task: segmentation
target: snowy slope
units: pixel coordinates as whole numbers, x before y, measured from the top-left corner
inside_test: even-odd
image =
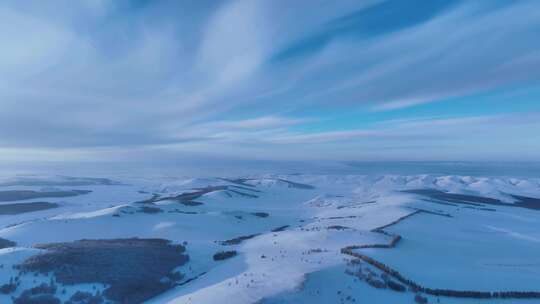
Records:
[[[313,296],[325,275],[333,283],[324,288],[338,292],[343,288],[340,284],[356,284],[345,297],[337,296],[335,300],[351,301],[367,291],[383,303],[385,298],[396,303],[413,303],[414,293],[373,288],[363,280],[345,274],[353,257],[342,252],[345,247],[390,243],[395,234],[403,237],[395,248],[366,248],[357,251],[397,269],[407,277],[428,287],[486,291],[511,290],[535,291],[534,278],[540,274],[540,223],[537,219],[540,210],[522,207],[515,195],[531,198],[540,198],[540,179],[528,179],[419,175],[410,176],[304,175],[264,175],[233,179],[211,178],[127,178],[93,179],[58,177],[4,178],[0,191],[23,190],[43,191],[51,188],[63,190],[79,189],[93,191],[81,196],[39,199],[59,204],[58,208],[11,215],[0,215],[0,238],[18,243],[16,248],[0,249],[3,265],[0,269],[0,287],[16,274],[12,267],[39,251],[32,248],[35,244],[65,242],[87,239],[159,238],[185,245],[190,261],[178,269],[183,275],[174,287],[150,299],[148,303],[219,303],[222,298],[231,303],[296,303],[317,301]],[[452,194],[492,199],[497,204],[479,204],[466,201],[446,202],[403,190],[430,189]],[[0,296],[0,302],[7,302],[35,284],[33,273],[20,274],[21,285],[13,292]],[[77,290],[89,290],[89,284],[75,284],[64,294],[57,293],[58,298],[66,300]],[[221,251],[236,251],[237,255],[229,259],[214,261],[213,255]],[[471,303],[471,299],[445,298],[443,303]],[[365,265],[377,277],[384,277],[379,269]],[[103,291],[106,287],[96,282],[93,287]],[[328,292],[319,302],[326,303],[323,299],[333,299]],[[419,210],[424,212],[399,220]],[[508,303],[531,301],[511,299]],[[426,265],[430,271],[423,271],[419,265]],[[467,281],[467,271],[475,271]],[[386,234],[376,230],[383,226]],[[434,296],[424,295],[432,301]],[[37,200],[23,200],[27,203]]]

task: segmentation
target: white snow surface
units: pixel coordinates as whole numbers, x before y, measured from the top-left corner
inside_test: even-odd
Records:
[[[353,175],[270,175],[248,176],[243,180],[229,180],[218,178],[142,178],[111,178],[112,184],[69,185],[64,182],[73,178],[55,176],[3,177],[0,190],[92,190],[89,194],[71,197],[30,199],[15,203],[43,201],[58,203],[58,208],[12,215],[0,215],[0,237],[17,243],[17,247],[0,249],[0,286],[15,274],[12,267],[40,251],[31,247],[39,243],[64,242],[85,239],[128,238],[132,237],[168,239],[176,243],[186,242],[190,262],[179,269],[190,281],[153,298],[147,303],[255,303],[259,301],[271,303],[328,303],[333,297],[330,292],[319,299],[311,295],[327,275],[329,282],[325,288],[339,290],[343,284],[359,284],[349,292],[360,299],[375,303],[413,303],[413,292],[397,293],[390,290],[375,290],[364,282],[354,280],[343,272],[350,257],[341,253],[342,248],[353,245],[389,243],[389,237],[373,231],[419,209],[450,214],[454,217],[441,219],[437,215],[425,214],[412,216],[386,229],[403,237],[400,245],[392,249],[371,249],[363,251],[427,286],[487,290],[534,290],[540,276],[540,211],[509,206],[484,206],[492,211],[428,203],[419,196],[400,192],[409,189],[435,189],[452,193],[489,197],[511,204],[516,202],[514,195],[540,198],[540,179],[494,178],[490,177],[417,175],[408,176],[392,175],[375,176]],[[197,191],[208,186],[227,186],[229,190],[219,190],[205,194],[193,200],[203,204],[194,206],[184,205],[174,200],[162,200],[153,205],[163,211],[155,214],[139,212],[141,204],[137,202],[157,196],[164,198]],[[223,261],[213,261],[213,253],[235,249],[239,255]],[[220,245],[220,241],[253,234],[258,235],[235,245]],[[486,300],[443,299],[442,303],[492,303]],[[58,296],[64,300],[77,289],[88,290],[89,286],[69,286],[67,295]],[[48,181],[47,185],[17,185],[17,181]],[[7,303],[24,288],[19,288],[13,295],[0,295],[0,303]],[[285,181],[309,185],[314,189],[293,188]],[[512,246],[528,253],[508,250],[494,254],[488,250],[498,250]],[[23,286],[31,286],[34,276],[21,276]],[[423,271],[421,265],[428,265],[429,271]],[[501,301],[503,303],[514,303],[522,300]],[[288,226],[278,231],[271,231],[282,226]],[[266,218],[255,213],[267,213]],[[372,302],[365,296],[376,297]]]

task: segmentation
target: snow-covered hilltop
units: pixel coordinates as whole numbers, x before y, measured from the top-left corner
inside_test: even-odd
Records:
[[[295,175],[247,176],[240,178],[81,178],[58,176],[9,177],[0,181],[0,303],[8,303],[304,303],[535,303],[540,295],[540,179],[497,178],[464,176],[400,175]]]

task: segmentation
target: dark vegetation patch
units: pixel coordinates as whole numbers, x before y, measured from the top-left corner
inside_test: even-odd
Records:
[[[69,300],[64,303],[67,304],[100,304],[104,303],[104,297],[100,294],[99,293],[93,294],[89,292],[78,291],[72,295]]]
[[[187,279],[182,282],[178,283],[177,286],[182,286],[187,284],[193,281],[194,281],[199,278],[206,274],[208,272],[203,272],[193,277],[191,277]]]
[[[244,241],[255,237],[260,235],[258,232],[257,234],[245,235],[247,236],[242,236],[227,240],[218,242],[222,245],[228,246],[232,245],[236,245],[239,244]]]
[[[426,304],[428,303],[428,299],[425,297],[419,294],[416,294],[414,299],[415,301],[415,303],[420,304]]]
[[[253,212],[255,213],[250,213],[253,215],[258,217],[265,218],[269,216],[269,213],[263,212]]]
[[[234,249],[233,251],[224,251],[218,252],[212,256],[214,261],[219,261],[231,258],[237,255],[237,253]]]
[[[286,225],[282,226],[272,229],[271,232],[280,232],[286,230],[289,226],[290,225]]]
[[[366,283],[367,283],[371,286],[378,289],[383,289],[387,288],[387,286],[384,281],[381,280],[375,277],[369,276],[365,278]]]
[[[258,198],[259,196],[257,195],[243,192],[231,189],[228,189],[227,191],[237,194],[241,196],[252,198]]]
[[[143,204],[152,204],[159,201],[163,201],[167,200],[171,201],[175,201],[182,204],[186,206],[198,206],[204,204],[195,200],[206,194],[217,191],[224,191],[230,197],[232,197],[231,192],[243,196],[253,198],[259,198],[255,194],[238,191],[240,190],[260,192],[260,191],[244,187],[232,186],[220,185],[218,186],[210,186],[202,188],[197,188],[193,189],[194,191],[189,192],[185,192],[181,194],[173,196],[161,197],[155,193],[151,198],[144,200],[136,202],[134,203]],[[236,188],[236,190],[231,188]]]
[[[191,211],[184,211],[177,209],[172,210],[168,211],[168,213],[174,213],[185,214],[189,214],[193,215],[195,214],[199,214],[199,212]]]
[[[30,212],[45,210],[59,207],[59,205],[55,203],[43,202],[32,202],[28,203],[20,203],[4,204],[0,204],[0,215],[13,215]]]
[[[231,186],[226,186],[230,189],[231,188],[235,188],[239,190],[254,192],[259,193],[263,192],[254,188],[252,188],[241,186],[229,185]]]
[[[492,198],[471,195],[450,193],[434,189],[415,189],[411,190],[403,190],[402,192],[422,195],[427,196],[431,198],[454,203],[469,204],[477,205],[482,204],[493,204],[497,205],[502,203],[500,200]]]
[[[126,206],[116,210],[120,212],[118,213],[113,214],[113,216],[118,217],[120,217],[122,213],[123,214],[131,214],[131,215],[136,213],[137,212],[142,212],[141,210],[130,206]]]
[[[160,196],[161,195],[155,194],[153,194],[152,197],[147,199],[135,202],[133,203],[138,204],[152,204],[157,201]]]
[[[185,253],[185,247],[181,245],[172,245],[169,240],[159,239],[134,239],[83,240],[67,243],[55,243],[38,245],[34,247],[48,250],[44,253],[30,257],[21,264],[16,267],[23,272],[53,273],[57,281],[65,285],[88,283],[101,283],[108,286],[103,295],[110,300],[122,303],[140,303],[167,290],[173,286],[175,282],[182,278],[181,274],[173,272],[175,268],[188,262],[189,256]]]
[[[272,180],[279,181],[285,183],[289,188],[304,189],[315,189],[315,187],[307,184],[305,184],[294,182],[287,180],[279,178],[275,178],[277,179],[270,179]],[[244,186],[254,187],[255,186],[246,183],[246,182],[252,180],[256,180],[254,179],[237,179],[235,180],[229,180],[227,181],[234,182],[235,182]]]
[[[412,209],[420,212],[423,213],[440,216],[451,218],[453,217],[451,214],[442,212],[443,211],[435,211],[419,208],[410,208]]]
[[[20,284],[20,279],[17,275],[14,279],[14,277],[11,277],[8,283],[2,284],[0,286],[0,293],[3,294],[9,294],[13,292],[17,289]]]
[[[149,214],[155,214],[163,212],[163,210],[157,207],[149,206],[143,206],[138,209],[138,212]]]
[[[395,291],[404,292],[406,291],[406,287],[403,285],[392,280],[387,280],[386,283],[388,287],[389,288]]]
[[[26,294],[13,299],[13,304],[61,304],[61,300],[53,295],[48,294],[44,294],[32,295]]]
[[[226,190],[228,186],[207,186],[209,187],[199,188],[195,188],[193,192],[188,192],[172,197],[160,199],[161,200],[175,200],[181,202],[185,202],[194,200],[200,197],[205,194],[217,191]]]
[[[187,192],[174,196],[157,198],[152,202],[167,200],[176,201],[185,205],[190,206],[195,206],[203,203],[193,202],[194,200],[201,197],[202,195],[216,191],[226,190],[227,186],[209,186],[204,188],[197,188],[193,190],[196,190],[191,192]]]
[[[44,192],[29,190],[8,190],[4,191],[0,191],[0,201],[13,201],[30,199],[45,198],[52,198],[71,197],[90,193],[93,191],[87,190],[80,190],[58,191],[52,191]]]
[[[283,179],[277,178],[279,179],[275,179],[275,180],[283,182],[287,184],[289,188],[306,189],[315,189],[315,187],[310,185],[294,182]],[[254,179],[245,178],[231,179],[222,178],[222,181],[223,180],[242,186],[249,187],[254,187],[252,188],[256,187],[252,185],[247,183],[247,181],[254,180]]]
[[[345,226],[337,225],[332,225],[327,227],[328,230],[343,230],[352,229],[350,228]]]
[[[304,189],[315,189],[315,187],[311,185],[294,182],[283,179],[276,179],[282,182],[287,183],[289,188]]]
[[[61,303],[60,299],[56,298],[55,295],[57,288],[56,284],[52,280],[50,284],[44,283],[35,287],[28,289],[23,291],[19,297],[13,299],[13,304],[59,304]]]
[[[236,179],[221,178],[221,180],[222,180],[235,184],[242,186],[254,188],[256,187],[252,185],[247,183],[245,183],[251,179],[240,178]]]
[[[322,218],[314,217],[314,219],[325,220],[330,220],[343,219],[347,219],[360,218],[363,216],[358,216],[352,215],[350,216],[338,216],[328,217]]]
[[[202,202],[192,201],[182,201],[178,202],[186,206],[196,206],[203,205],[203,203]]]
[[[432,189],[415,189],[413,190],[405,190],[401,192],[416,194],[426,196],[441,203],[439,201],[455,204],[463,204],[478,207],[483,207],[483,205],[490,205],[510,207],[518,207],[536,210],[540,210],[540,199],[515,195],[511,195],[514,199],[518,200],[514,203],[506,203],[498,199],[491,198],[471,195],[450,193]]]
[[[208,189],[208,191],[196,190],[198,191],[184,193],[174,196],[170,196],[162,197],[158,194],[154,194],[153,197],[149,198],[145,200],[134,202],[140,204],[153,204],[156,202],[168,200],[177,202],[187,206],[195,206],[203,204],[192,200],[199,198],[204,194],[214,191],[218,190],[212,190]]]
[[[517,199],[516,205],[520,207],[537,210],[540,210],[540,199],[538,198],[527,197],[523,196],[515,195],[510,195],[515,199]]]
[[[315,254],[324,252],[328,252],[328,250],[324,249],[324,250],[320,248],[313,248],[315,249],[310,249],[305,253],[309,255],[311,254]]]
[[[337,209],[350,208],[358,208],[364,205],[373,204],[378,203],[375,201],[366,201],[368,202],[352,203],[354,204],[345,205],[341,205],[337,207]],[[340,197],[338,196],[337,196],[335,197]]]
[[[16,246],[16,242],[11,241],[6,239],[0,238],[0,249],[14,247]]]

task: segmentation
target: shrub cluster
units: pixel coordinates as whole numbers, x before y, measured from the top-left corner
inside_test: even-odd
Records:
[[[218,252],[212,256],[214,261],[219,261],[231,258],[237,255],[237,252],[233,250],[234,251],[224,251]]]
[[[0,238],[0,249],[12,247],[15,247],[16,245],[16,243],[12,241],[6,239]]]
[[[57,288],[55,283],[52,280],[50,284],[43,283],[37,286],[23,291],[19,297],[13,299],[13,304],[61,304],[60,300],[54,296],[56,292]]]

